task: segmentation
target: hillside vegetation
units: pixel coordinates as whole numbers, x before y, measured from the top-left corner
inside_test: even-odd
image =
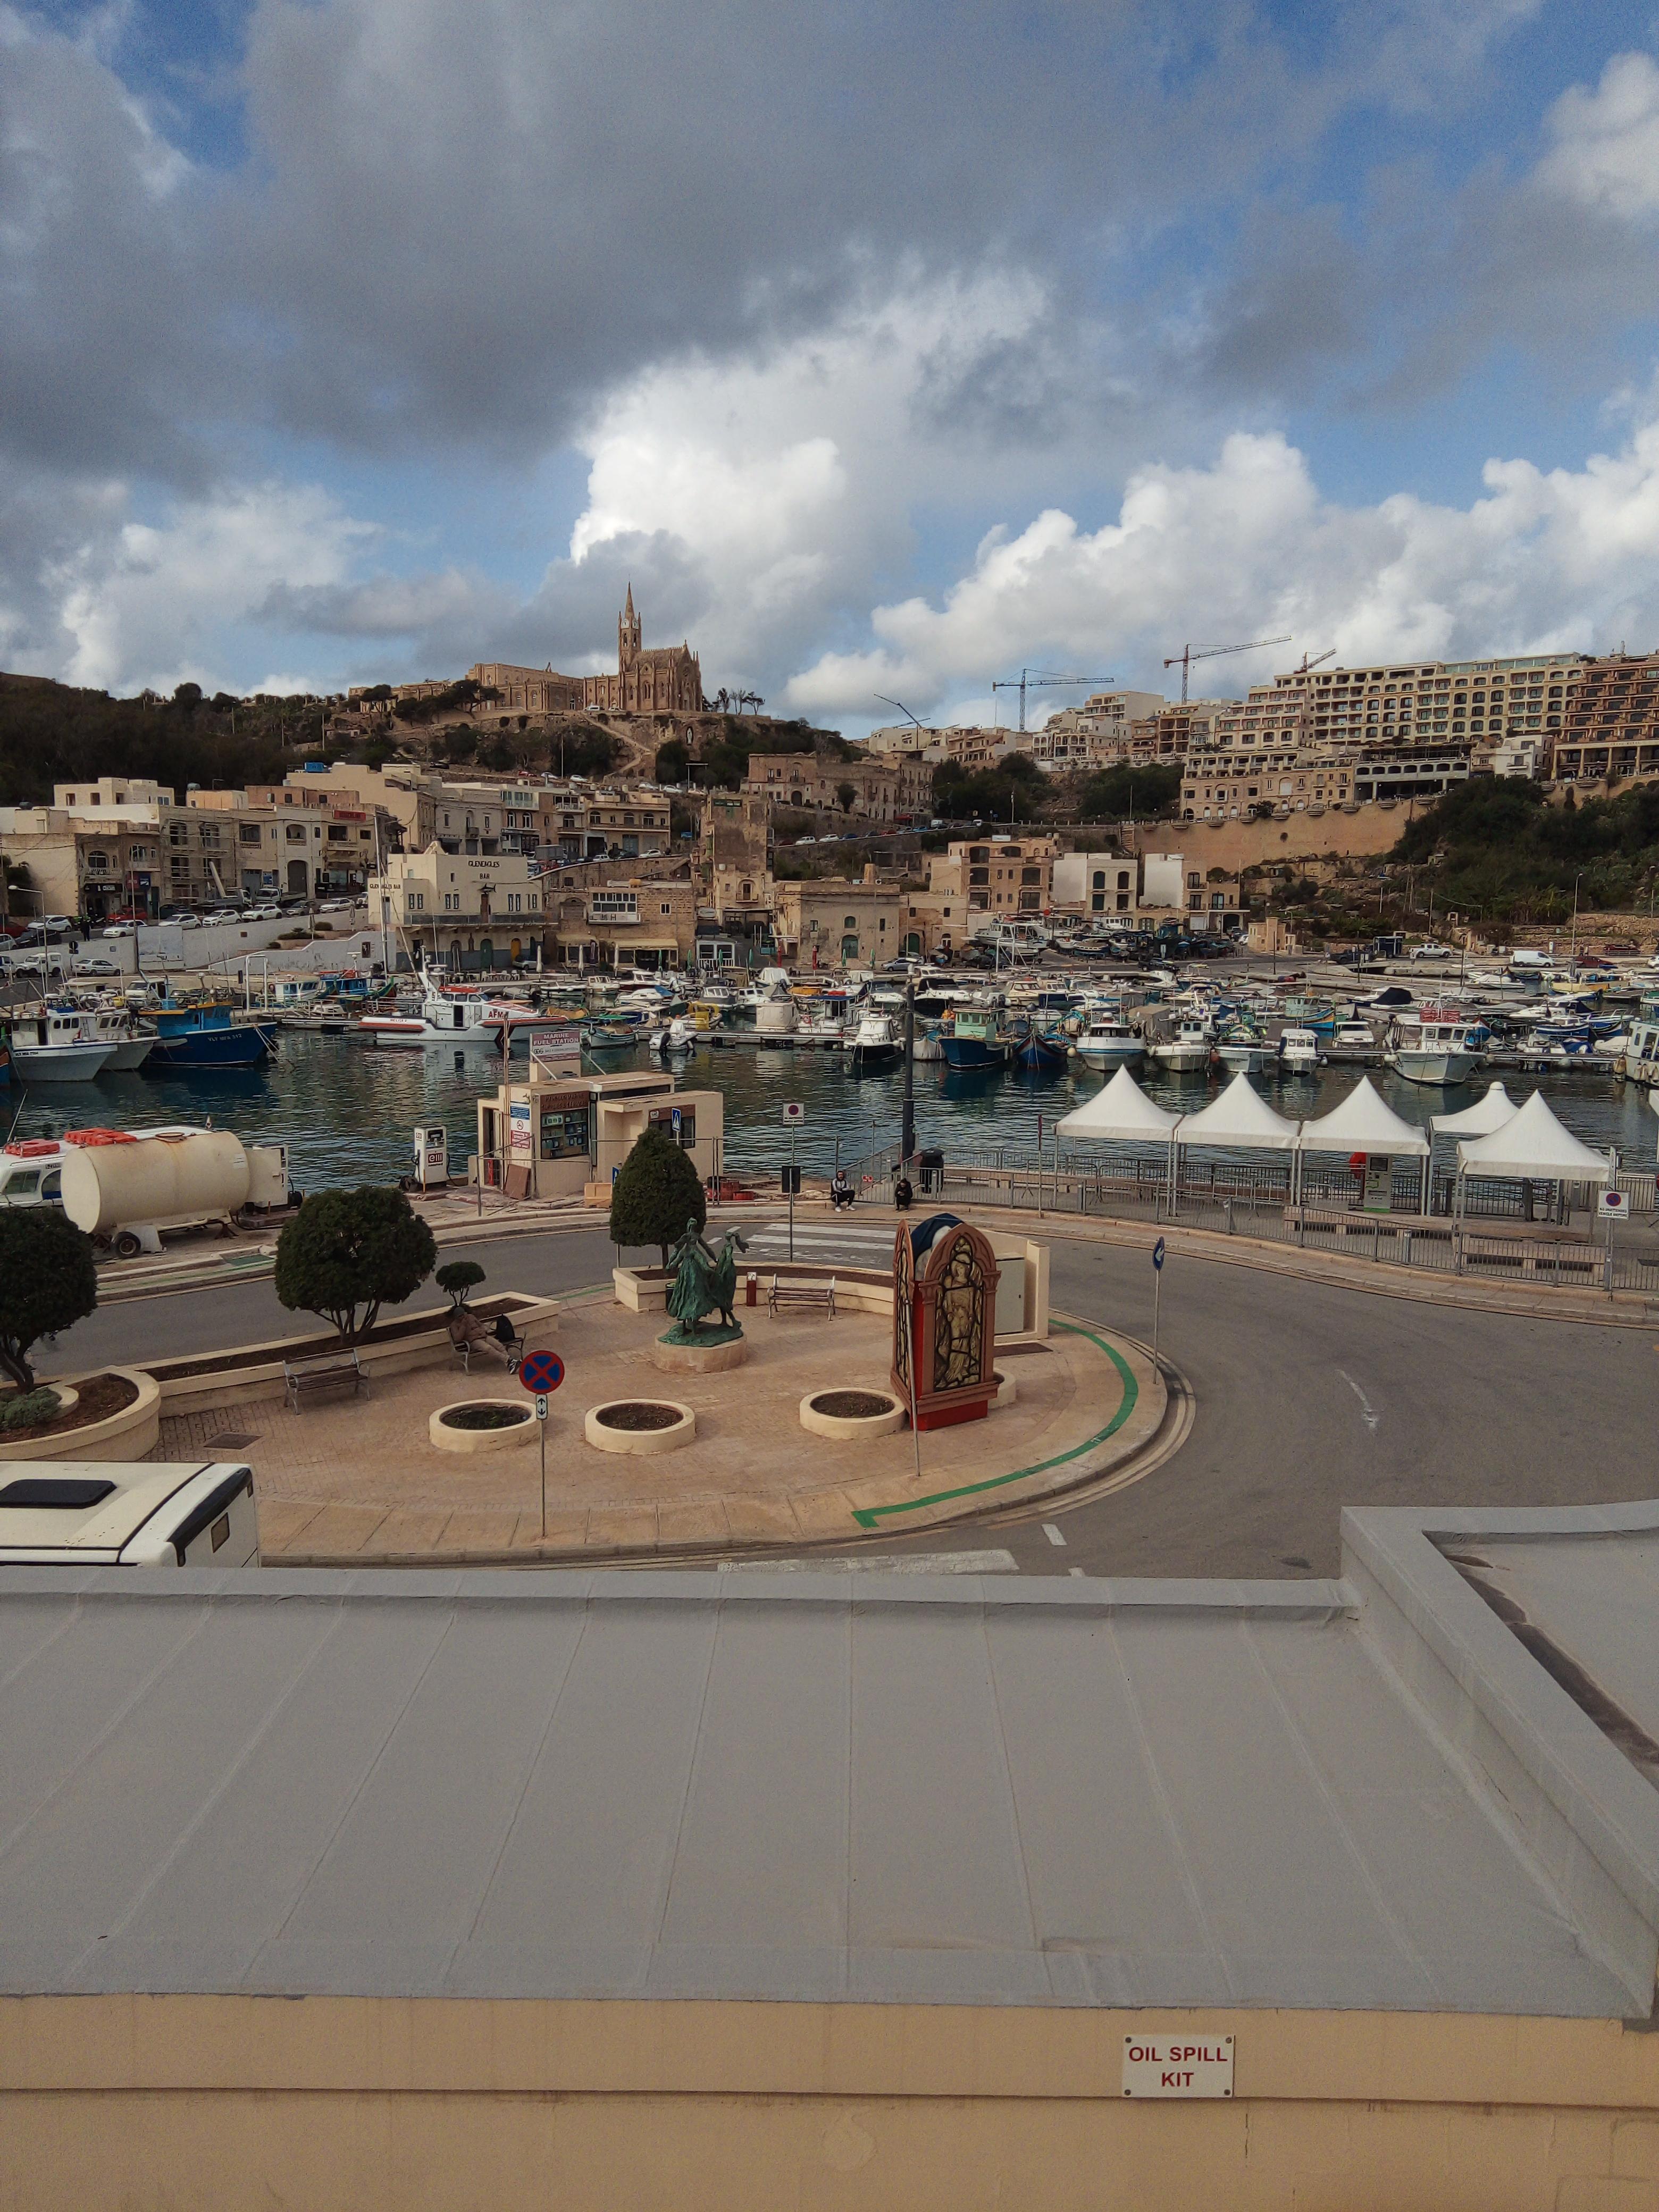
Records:
[[[167,702],[112,698],[103,691],[75,689],[43,679],[0,676],[0,805],[28,805],[50,800],[53,784],[113,775],[149,778],[179,793],[191,781],[204,786],[279,781],[295,763],[301,741],[309,738],[313,750],[321,732],[321,706],[300,701],[272,699],[244,703],[223,695],[209,701],[188,684]]]
[[[1474,920],[1545,924],[1565,919],[1572,911],[1575,879],[1579,878],[1580,909],[1619,910],[1645,904],[1659,881],[1659,786],[1639,785],[1613,797],[1552,805],[1540,786],[1514,779],[1482,779],[1457,787],[1408,823],[1392,857],[1399,862],[1432,868],[1437,904]]]

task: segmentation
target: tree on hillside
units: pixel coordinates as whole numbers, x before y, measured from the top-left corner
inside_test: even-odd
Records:
[[[663,1267],[667,1267],[669,1246],[678,1240],[690,1219],[701,1229],[706,1221],[706,1203],[701,1181],[690,1156],[659,1127],[647,1127],[623,1162],[613,1186],[609,1228],[611,1242],[618,1247],[659,1246]]]
[[[684,740],[673,738],[659,747],[655,757],[653,769],[655,780],[660,784],[688,782],[690,775],[690,757]]]
[[[95,1310],[99,1286],[91,1240],[54,1206],[0,1208],[0,1368],[26,1393],[35,1388],[30,1351],[42,1337],[53,1337]]]
[[[836,799],[844,813],[849,814],[857,797],[857,787],[849,781],[842,781],[836,785]]]
[[[370,1186],[318,1193],[307,1198],[278,1237],[275,1272],[276,1295],[287,1309],[313,1311],[334,1324],[347,1346],[373,1327],[383,1304],[403,1303],[431,1273],[436,1257],[435,1242],[428,1225],[416,1215],[406,1195],[393,1188]]]
[[[1129,817],[1147,819],[1173,812],[1180,796],[1181,770],[1166,763],[1151,763],[1140,765],[1120,764],[1091,775],[1083,785],[1080,811],[1084,820],[1116,820]]]

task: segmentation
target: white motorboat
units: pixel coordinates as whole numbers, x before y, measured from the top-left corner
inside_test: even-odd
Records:
[[[104,1007],[81,1011],[82,1035],[89,1042],[111,1045],[112,1050],[104,1072],[118,1073],[139,1072],[149,1058],[155,1041],[153,1034],[140,1030],[130,1013],[124,1010]]]
[[[1200,1023],[1188,1022],[1180,1024],[1174,1039],[1152,1046],[1151,1054],[1168,1073],[1195,1073],[1208,1067],[1212,1047],[1209,1030]]]
[[[1090,1066],[1109,1070],[1141,1062],[1146,1054],[1144,1040],[1116,1017],[1098,1016],[1091,1018],[1076,1041],[1076,1054]]]
[[[1620,1071],[1626,1078],[1653,1091],[1659,1085],[1659,1020],[1649,1015],[1630,1025]]]
[[[1405,1080],[1425,1085],[1449,1085],[1465,1082],[1481,1063],[1486,1031],[1463,1017],[1448,1017],[1430,1007],[1415,1025],[1395,1024],[1395,1041],[1385,1059]]]
[[[697,1034],[694,1024],[684,1016],[678,1016],[661,1028],[652,1030],[647,1039],[647,1049],[657,1054],[688,1053],[692,1049]]]
[[[868,1067],[885,1064],[899,1054],[900,1046],[890,1014],[866,1010],[847,1041],[847,1050],[854,1067]]]
[[[1286,1027],[1280,1035],[1278,1057],[1284,1073],[1306,1075],[1316,1073],[1321,1059],[1321,1042],[1316,1030],[1304,1027]]]
[[[374,1014],[363,1017],[356,1026],[358,1034],[371,1044],[380,1047],[424,1048],[430,1034],[424,1021],[417,1017]]]
[[[925,1029],[918,1024],[913,1037],[912,1059],[920,1062],[944,1061],[945,1054],[943,1041],[936,1024],[930,1024]]]
[[[47,1009],[37,1015],[13,1017],[9,1037],[12,1061],[25,1083],[92,1081],[108,1064],[116,1051],[114,1043],[89,1041],[82,1033],[81,1012]]]

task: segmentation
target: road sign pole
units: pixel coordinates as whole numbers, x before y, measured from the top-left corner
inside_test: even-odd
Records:
[[[540,1465],[541,1539],[544,1543],[547,1534],[546,1466],[545,1449],[547,1427],[546,1401],[544,1397],[538,1400],[538,1420]]]
[[[790,1188],[788,1200],[788,1258],[793,1264],[794,1259],[793,1229],[794,1225],[795,1177],[793,1172],[796,1158],[796,1125],[791,1121],[791,1164]]]
[[[1158,1364],[1158,1346],[1161,1299],[1161,1268],[1155,1271],[1154,1308],[1154,1320],[1152,1340],[1152,1358],[1155,1370]]]

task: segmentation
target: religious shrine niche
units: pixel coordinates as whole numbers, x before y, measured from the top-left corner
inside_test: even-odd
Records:
[[[897,1229],[895,1244],[892,1386],[914,1411],[916,1428],[927,1431],[985,1417],[996,1389],[994,1370],[996,1292],[1000,1272],[985,1235],[947,1213]]]

